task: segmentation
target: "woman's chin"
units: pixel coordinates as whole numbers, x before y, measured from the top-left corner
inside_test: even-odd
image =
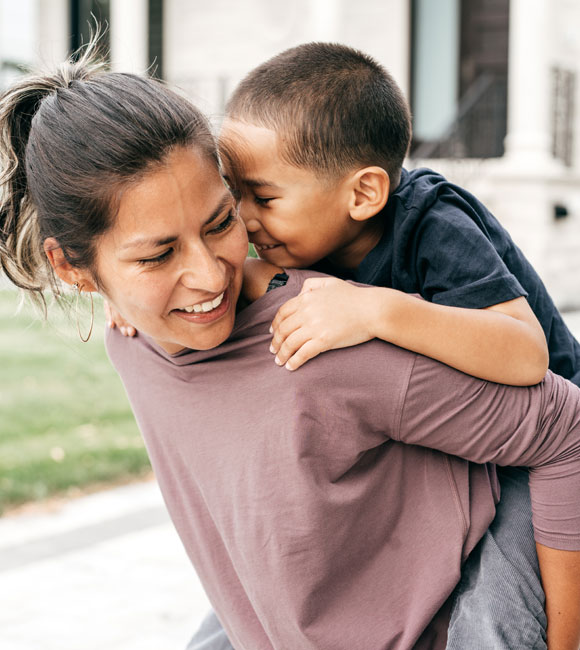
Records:
[[[176,337],[170,341],[164,339],[154,338],[156,343],[169,354],[176,354],[186,349],[197,350],[209,350],[217,347],[226,341],[230,335],[233,328],[232,327],[220,333],[216,332],[205,336],[190,336]]]
[[[235,311],[230,307],[217,319],[206,322],[195,320],[174,314],[174,318],[179,319],[179,325],[173,333],[167,332],[168,336],[154,337],[158,345],[170,354],[174,354],[184,349],[203,350],[209,350],[217,347],[226,341],[233,331],[235,320]]]

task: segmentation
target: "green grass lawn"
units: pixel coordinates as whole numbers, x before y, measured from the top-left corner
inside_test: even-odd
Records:
[[[0,513],[19,504],[110,482],[120,482],[147,474],[150,468],[146,453],[120,380],[107,359],[103,344],[104,322],[101,303],[95,301],[96,322],[91,340],[85,344],[80,341],[73,322],[55,306],[50,310],[49,322],[44,322],[28,307],[15,316],[19,296],[13,291],[3,289],[0,293]],[[84,305],[84,333],[88,327],[89,309]]]

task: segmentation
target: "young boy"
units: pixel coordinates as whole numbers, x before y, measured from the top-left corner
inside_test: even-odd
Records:
[[[580,384],[580,347],[567,329],[536,273],[496,220],[474,197],[429,170],[401,170],[411,136],[409,111],[400,91],[386,71],[369,57],[345,46],[313,43],[288,50],[253,70],[236,89],[229,103],[221,140],[226,172],[240,196],[241,213],[259,257],[284,267],[311,267],[376,287],[363,289],[337,279],[307,280],[301,294],[281,307],[273,322],[272,350],[277,363],[293,370],[324,350],[353,345],[376,337],[434,358],[467,373],[495,382],[523,385],[537,383],[545,375],[549,353],[550,369]],[[448,649],[483,648],[546,647],[543,638],[524,645],[521,634],[544,616],[533,603],[541,589],[538,581],[528,496],[520,490],[504,489],[495,522],[466,566],[450,628]],[[558,602],[547,602],[550,647],[564,647],[558,635],[566,635],[566,624],[557,618]],[[217,628],[207,645],[192,643],[192,648],[217,648],[227,641]],[[518,518],[525,521],[518,529],[513,522]]]
[[[539,382],[547,367],[546,340],[551,369],[580,385],[580,347],[569,332],[537,274],[497,221],[476,198],[428,169],[407,172],[401,168],[411,137],[409,108],[391,76],[368,56],[342,45],[312,43],[288,50],[259,66],[239,84],[228,104],[221,140],[227,174],[240,194],[241,213],[258,256],[279,266],[312,268],[377,287],[369,289],[332,279],[307,281],[300,295],[286,303],[274,318],[272,348],[277,363],[293,370],[322,351],[356,344],[376,337],[437,359],[467,373],[495,382],[523,385]],[[512,616],[531,577],[533,544],[528,544],[527,558],[523,539],[531,540],[530,515],[522,530],[506,532],[517,512],[530,509],[527,501],[521,498],[512,503],[502,499],[497,519],[465,570],[463,592],[455,608],[447,648],[481,647],[498,649],[518,647],[514,629],[526,625],[525,618],[518,623]],[[547,601],[549,647],[561,647],[556,603]],[[530,608],[523,596],[522,612]],[[503,605],[507,621],[500,621]]]

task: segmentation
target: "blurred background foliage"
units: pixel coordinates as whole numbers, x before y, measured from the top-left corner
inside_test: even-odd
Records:
[[[85,344],[80,341],[74,321],[74,312],[67,314],[55,307],[51,308],[49,321],[43,321],[31,307],[25,307],[17,314],[18,294],[12,290],[2,290],[0,294],[0,504],[0,513],[28,501],[42,499],[59,494],[74,494],[101,484],[124,482],[150,473],[149,461],[120,380],[107,358],[103,345],[104,321],[101,300],[95,299],[95,326],[90,341]],[[87,331],[90,318],[90,306],[84,303],[81,309],[82,328]]]

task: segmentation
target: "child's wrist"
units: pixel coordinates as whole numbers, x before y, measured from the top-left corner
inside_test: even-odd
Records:
[[[368,316],[368,325],[370,332],[372,338],[379,338],[383,340],[395,343],[400,335],[401,327],[404,327],[405,319],[407,318],[406,311],[408,307],[408,301],[413,298],[405,293],[394,289],[381,287],[373,287],[368,290],[372,292],[372,297],[373,305]]]
[[[380,338],[384,340],[388,340],[388,333],[391,327],[392,311],[392,303],[391,290],[380,287],[370,287],[364,289],[365,306],[361,311],[361,326],[368,334],[369,339],[376,338]]]

